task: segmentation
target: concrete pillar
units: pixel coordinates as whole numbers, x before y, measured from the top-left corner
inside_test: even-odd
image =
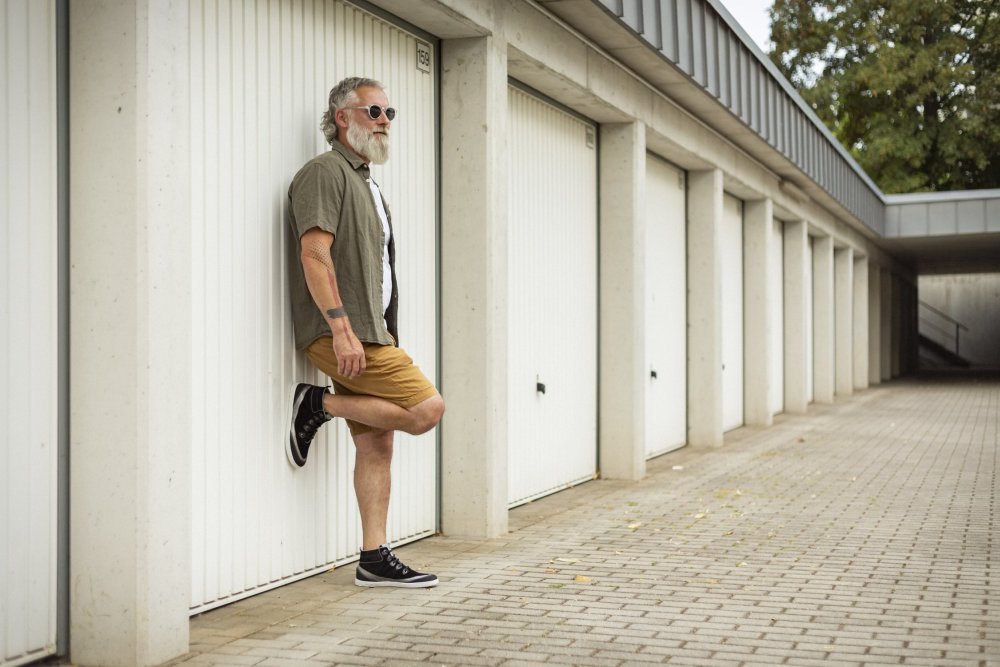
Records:
[[[881,337],[880,341],[881,349],[880,357],[881,363],[880,370],[882,382],[892,379],[892,338],[891,334],[892,322],[892,303],[893,295],[892,286],[893,276],[890,270],[882,268],[881,273],[881,294],[880,305]]]
[[[645,408],[646,375],[645,362],[645,172],[646,156],[644,123],[602,124],[600,131],[600,379],[600,467],[603,478],[638,480],[644,476],[646,459]]]
[[[918,370],[919,366],[919,343],[918,339],[919,323],[919,297],[917,285],[911,282],[907,282],[907,354],[906,373],[912,373]]]
[[[881,267],[869,261],[868,266],[868,352],[868,375],[869,385],[878,385],[881,381],[881,296],[882,292],[881,283]]]
[[[891,378],[900,376],[902,356],[902,345],[903,337],[902,333],[904,312],[903,311],[903,286],[901,278],[894,274],[891,279],[890,342],[890,368]]]
[[[868,387],[869,379],[869,308],[868,301],[869,293],[868,282],[869,274],[867,257],[855,257],[853,271],[853,344],[853,389],[864,389]]]
[[[774,252],[771,237],[773,233],[773,202],[769,199],[746,202],[744,213],[744,420],[747,425],[772,425],[773,417],[769,403],[771,384],[781,379],[772,377],[771,342],[769,331],[772,325],[773,310],[778,307],[769,288],[769,273],[774,262],[780,261]]]
[[[808,338],[808,318],[813,317],[808,305],[808,277],[809,265],[812,261],[806,221],[784,222],[784,358],[785,410],[791,413],[805,413],[808,405],[808,346],[811,342]]]
[[[723,206],[723,183],[722,172],[718,170],[690,172],[688,182],[688,332],[688,439],[691,446],[720,446],[723,441],[722,410],[722,370],[721,245]]]
[[[834,401],[835,385],[835,313],[834,280],[834,256],[833,239],[829,237],[819,237],[814,240],[813,247],[813,324],[814,400],[821,403],[828,403]]]
[[[835,393],[841,395],[852,395],[854,386],[853,378],[854,360],[853,342],[854,332],[854,311],[853,307],[854,285],[854,266],[853,249],[849,248],[835,249],[834,258],[835,344]]]
[[[189,162],[188,4],[146,0],[107,0],[70,13],[70,323],[70,496],[70,658],[75,665],[130,666],[156,665],[188,651],[191,554],[190,481],[191,412],[188,403],[192,360],[190,307],[191,269]]]
[[[442,451],[442,529],[446,534],[490,538],[508,532],[507,384],[508,330],[507,273],[507,164],[506,159],[507,86],[506,44],[494,36],[442,41],[441,114],[447,120],[441,129],[442,177],[441,233],[442,317],[447,324],[442,330],[442,387],[448,402],[448,413],[441,425]]]

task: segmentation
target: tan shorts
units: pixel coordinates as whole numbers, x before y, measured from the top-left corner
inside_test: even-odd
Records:
[[[364,343],[366,369],[359,377],[349,378],[339,374],[337,358],[333,350],[331,337],[320,337],[305,350],[307,355],[314,365],[329,376],[338,395],[359,395],[379,397],[406,409],[410,408],[437,394],[437,390],[421,371],[406,352],[395,346]],[[371,426],[350,420],[346,420],[353,437],[376,430]]]

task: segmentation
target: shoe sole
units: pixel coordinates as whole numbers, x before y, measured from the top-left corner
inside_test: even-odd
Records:
[[[439,580],[416,582],[388,581],[369,581],[355,578],[355,585],[361,587],[388,587],[411,588],[428,588],[438,586]]]
[[[300,465],[297,461],[294,455],[292,442],[295,436],[295,426],[294,421],[301,403],[307,392],[303,391],[300,397],[296,398],[296,392],[299,386],[299,383],[293,386],[291,391],[290,402],[292,406],[291,415],[289,421],[290,426],[285,445],[286,456],[291,466],[295,469],[301,469],[305,464]]]

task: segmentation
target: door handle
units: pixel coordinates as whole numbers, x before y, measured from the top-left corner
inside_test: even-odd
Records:
[[[650,377],[653,379],[657,379],[658,377],[657,371],[655,370],[651,370]]]
[[[546,387],[544,383],[540,382],[536,382],[536,392],[543,394],[547,393],[546,392]]]

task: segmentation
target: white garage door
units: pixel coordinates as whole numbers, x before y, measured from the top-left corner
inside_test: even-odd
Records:
[[[51,1],[9,0],[0,6],[0,218],[0,666],[21,665],[56,652],[57,580],[57,517],[58,393],[58,378],[57,209],[57,135],[55,2]]]
[[[784,412],[784,289],[783,222],[774,218],[772,234],[770,238],[772,263],[768,270],[770,299],[772,303],[769,341],[772,366],[771,371],[771,384],[769,396],[769,406],[773,415]]]
[[[726,193],[724,199],[721,249],[722,261],[722,330],[723,430],[727,431],[740,427],[744,422],[744,413],[743,308],[744,304],[743,285],[743,205],[741,201]]]
[[[686,444],[686,369],[686,288],[686,215],[685,176],[683,171],[652,155],[647,155],[646,166],[646,379],[646,455],[651,457],[671,451]]]
[[[814,398],[814,313],[813,280],[814,268],[813,263],[814,243],[813,238],[809,236],[808,247],[808,255],[806,265],[806,329],[806,387],[807,403],[813,402]]]
[[[596,470],[597,360],[597,155],[594,126],[515,87],[508,88],[510,171],[509,194],[509,363],[508,367],[509,503],[514,505],[593,477]]]
[[[435,83],[418,54],[434,57],[434,45],[356,8],[336,0],[298,1],[194,0],[191,9],[192,137],[193,351],[195,364],[191,386],[194,440],[192,449],[193,559],[191,608],[201,611],[319,571],[354,557],[360,549],[360,526],[352,484],[354,448],[340,419],[325,428],[303,470],[292,470],[284,456],[289,390],[297,381],[325,381],[293,348],[286,275],[290,237],[284,217],[289,181],[303,163],[327,148],[318,126],[331,87],[347,75],[376,77],[387,85],[390,103],[400,111],[393,125],[393,154],[386,166],[373,169],[392,210],[397,243],[401,343],[430,378],[436,378],[436,186]],[[396,544],[436,531],[436,440],[434,431],[419,438],[398,434],[389,522],[390,540]]]

